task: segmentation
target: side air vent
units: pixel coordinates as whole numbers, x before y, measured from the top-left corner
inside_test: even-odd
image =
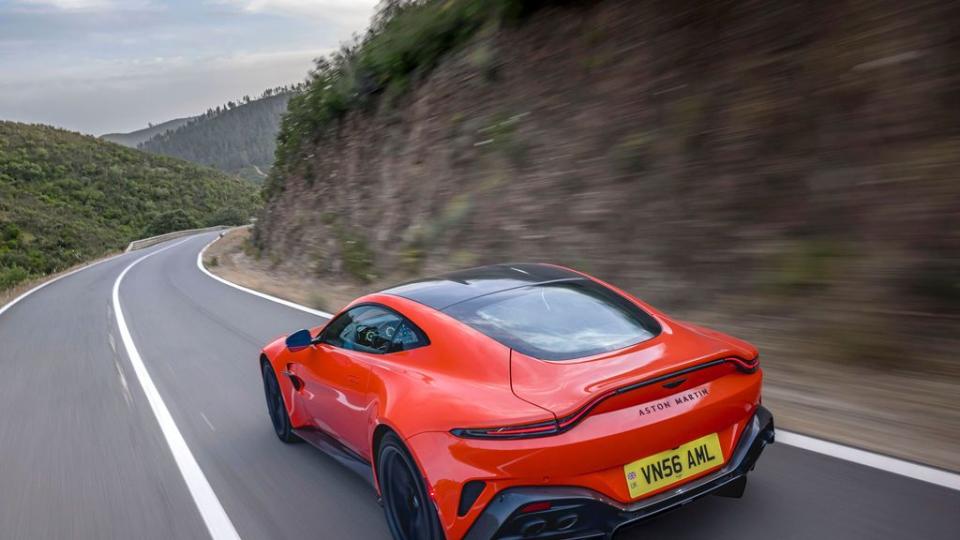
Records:
[[[485,487],[485,482],[477,480],[473,480],[466,483],[462,490],[458,508],[458,516],[462,517],[462,516],[466,515],[483,491]]]

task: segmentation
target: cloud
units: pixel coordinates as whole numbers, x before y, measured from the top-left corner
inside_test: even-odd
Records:
[[[107,7],[111,4],[110,0],[15,0],[14,4],[19,4],[29,6],[36,6],[49,7],[66,10],[72,10]]]
[[[0,118],[20,121],[45,123],[94,134],[118,131],[124,132],[145,127],[148,122],[158,123],[173,118],[195,115],[230,100],[236,100],[245,94],[256,95],[267,88],[302,81],[315,58],[327,53],[329,49],[279,51],[266,53],[255,52],[199,57],[172,56],[121,60],[107,60],[48,71],[41,77],[21,77],[0,81]]]
[[[355,32],[361,32],[366,26],[378,1],[374,0],[211,0],[211,3],[234,7],[246,13],[269,14],[325,19],[343,26],[350,26]]]
[[[13,0],[12,5],[17,6],[40,9],[70,11],[100,11],[110,9],[114,10],[119,9],[139,9],[152,6],[152,2],[145,0],[128,0],[124,1],[118,0]]]
[[[212,106],[272,87],[303,81],[312,66],[312,59],[328,53],[352,33],[364,30],[377,0],[314,0],[63,0],[0,0],[0,115],[0,119],[47,123],[90,133],[132,130],[153,122],[199,113]]]

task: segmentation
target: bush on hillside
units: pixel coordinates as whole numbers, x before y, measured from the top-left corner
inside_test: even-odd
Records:
[[[144,231],[143,237],[154,236],[182,230],[198,228],[198,223],[185,212],[181,209],[171,210],[158,215],[154,218]]]
[[[268,199],[282,188],[282,179],[286,166],[293,163],[303,143],[319,136],[347,111],[358,108],[381,94],[395,95],[408,89],[411,78],[431,70],[442,56],[462,46],[485,25],[517,20],[550,1],[543,0],[385,0],[363,39],[344,46],[327,58],[318,59],[306,82],[305,90],[290,100],[287,113],[282,120],[277,142],[275,166],[265,184],[264,193]]]

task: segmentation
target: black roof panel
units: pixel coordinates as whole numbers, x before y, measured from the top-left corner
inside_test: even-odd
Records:
[[[461,270],[413,281],[387,289],[381,292],[406,298],[428,306],[438,310],[442,310],[454,304],[480,296],[509,289],[553,281],[571,279],[584,279],[581,275],[566,269],[544,264],[528,263],[486,265],[485,266]]]

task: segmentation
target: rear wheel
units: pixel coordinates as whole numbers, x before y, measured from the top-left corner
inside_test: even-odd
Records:
[[[392,433],[387,433],[381,442],[377,460],[378,465],[377,470],[387,522],[392,536],[397,540],[442,540],[444,536],[433,501],[428,495],[424,481],[415,463],[397,436]]]
[[[291,423],[284,402],[281,390],[272,367],[268,362],[264,362],[262,366],[262,372],[264,388],[268,411],[276,434],[280,440],[286,443],[292,443],[301,440],[297,435],[293,433]]]

